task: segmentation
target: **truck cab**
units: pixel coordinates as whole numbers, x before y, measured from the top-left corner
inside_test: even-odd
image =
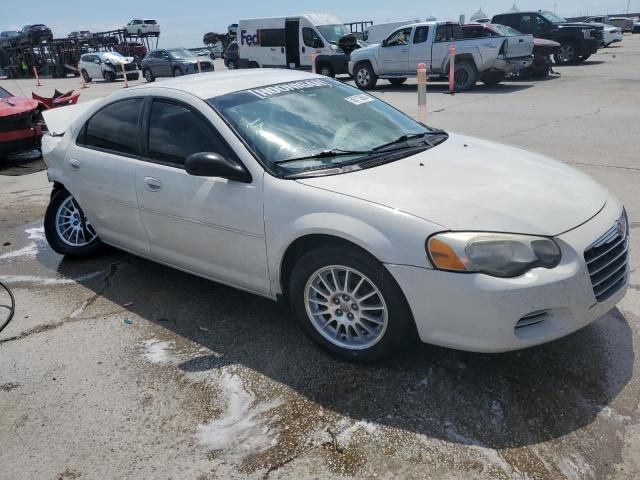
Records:
[[[598,50],[604,38],[603,27],[584,23],[571,23],[551,12],[545,11],[538,11],[534,12],[517,12],[500,14],[493,17],[492,23],[505,25],[527,34],[531,34],[535,37],[559,42],[561,46],[554,55],[555,62],[560,65],[575,64],[585,60]]]
[[[318,14],[308,14],[296,16],[248,19],[240,20],[238,28],[239,68],[284,68],[306,70],[312,70],[312,58],[315,58],[315,66],[318,73],[332,77],[338,74],[347,73],[347,55],[338,44],[341,38],[349,34],[342,21],[332,15]]]

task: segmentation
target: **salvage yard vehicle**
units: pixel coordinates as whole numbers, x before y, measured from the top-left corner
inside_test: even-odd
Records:
[[[11,48],[16,46],[19,40],[20,36],[20,31],[2,31],[0,34],[0,47],[7,48]]]
[[[527,67],[532,63],[533,37],[513,32],[500,36],[465,40],[461,25],[450,22],[426,22],[403,26],[396,30],[379,45],[373,45],[353,51],[349,63],[349,71],[358,87],[365,90],[374,88],[379,78],[387,79],[394,85],[403,84],[409,76],[415,76],[419,63],[426,63],[428,75],[435,79],[449,75],[450,55],[450,46],[456,46],[455,69],[455,85],[457,92],[471,89],[479,79],[488,84],[499,84],[509,72]]]
[[[342,358],[369,361],[389,354],[416,333],[423,342],[478,352],[499,352],[535,346],[572,333],[608,313],[625,294],[629,276],[629,227],[622,203],[602,186],[572,167],[537,154],[427,127],[378,99],[341,82],[304,72],[277,69],[262,71],[234,71],[172,79],[119,91],[99,100],[44,113],[51,134],[43,139],[43,154],[54,190],[45,217],[45,235],[52,249],[66,256],[94,255],[103,242],[145,258],[290,305],[307,336]]]
[[[160,27],[156,20],[150,19],[135,19],[130,21],[127,25],[123,27],[129,35],[135,35],[139,36],[148,35],[156,35],[160,33]]]
[[[614,43],[618,43],[623,41],[623,33],[622,28],[612,25],[608,24],[604,21],[603,17],[590,17],[584,21],[592,25],[603,26],[603,39],[600,46],[603,47],[607,47]]]
[[[112,82],[119,78],[123,78],[122,65],[124,64],[127,80],[138,80],[139,74],[133,57],[125,57],[116,52],[95,52],[82,55],[79,63],[82,76],[85,82],[90,82],[95,78],[103,78],[105,81]]]
[[[536,37],[556,41],[562,45],[554,56],[555,64],[562,65],[574,64],[584,61],[597,51],[604,39],[603,27],[584,23],[569,23],[565,19],[547,11],[538,11],[534,12],[512,12],[493,16],[492,23],[505,25],[513,28],[523,33],[532,34]]]
[[[238,37],[239,49],[239,68],[286,68],[308,70],[312,70],[312,55],[315,55],[316,72],[329,77],[347,73],[348,56],[339,44],[340,39],[350,34],[341,20],[331,15],[321,14],[307,14],[307,15],[283,17],[259,18],[240,20]]]
[[[21,45],[36,45],[44,41],[50,41],[54,38],[50,28],[43,24],[35,24],[31,25],[25,25],[20,32],[20,35],[17,42]]]
[[[44,124],[41,114],[42,106],[37,100],[23,97],[16,97],[0,86],[0,159],[8,154],[37,149],[40,145]]]
[[[202,72],[209,72],[214,70],[214,62],[207,56],[197,56],[192,52],[184,48],[176,48],[172,49],[164,49],[152,50],[142,61],[141,66],[143,75],[147,82],[152,82],[158,77],[174,77]],[[201,66],[199,71],[198,64]]]
[[[88,40],[92,38],[92,35],[90,31],[73,31],[68,34],[68,38],[73,39],[84,40]]]

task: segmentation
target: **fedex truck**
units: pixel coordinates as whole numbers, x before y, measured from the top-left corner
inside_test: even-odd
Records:
[[[316,72],[332,77],[338,74],[348,73],[348,56],[340,45],[340,39],[350,33],[339,19],[331,15],[323,14],[308,14],[297,16],[262,18],[240,20],[238,28],[239,60],[239,68],[282,68],[312,70],[312,59],[315,55]]]

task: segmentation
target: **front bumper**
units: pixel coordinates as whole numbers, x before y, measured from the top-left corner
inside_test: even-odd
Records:
[[[583,254],[589,245],[612,227],[620,217],[622,206],[612,198],[605,209],[587,223],[556,238],[563,254],[561,263],[553,269],[537,268],[520,277],[507,279],[478,274],[460,274],[402,265],[386,265],[404,293],[412,311],[420,338],[423,342],[463,350],[478,352],[501,352],[521,349],[548,342],[577,331],[605,315],[624,297],[628,286],[628,264],[624,285],[605,301],[597,302]]]

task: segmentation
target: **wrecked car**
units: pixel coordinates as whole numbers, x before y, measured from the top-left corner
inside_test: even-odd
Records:
[[[19,152],[38,149],[44,128],[44,123],[41,115],[42,105],[38,100],[14,96],[4,88],[0,87],[0,157]]]

